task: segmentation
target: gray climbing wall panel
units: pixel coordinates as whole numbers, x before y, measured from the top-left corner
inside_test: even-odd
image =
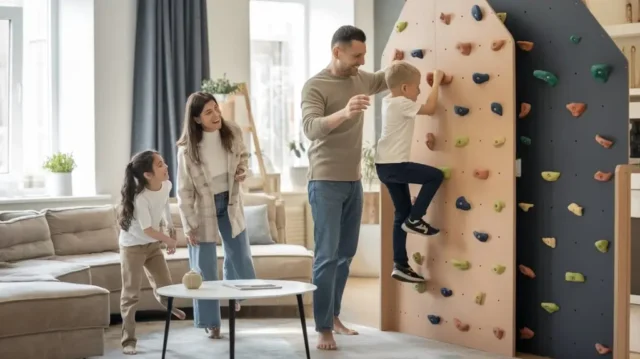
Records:
[[[516,41],[531,41],[535,45],[530,52],[519,50],[517,56],[517,101],[530,103],[532,107],[528,116],[517,121],[517,135],[531,138],[531,145],[517,144],[517,155],[522,161],[522,177],[517,180],[517,200],[536,205],[527,212],[517,210],[517,262],[532,268],[537,277],[531,279],[519,273],[517,279],[517,330],[526,327],[536,332],[532,339],[517,339],[517,351],[562,359],[577,358],[584,359],[601,357],[595,350],[596,342],[611,347],[613,338],[614,200],[614,182],[598,182],[593,177],[597,171],[614,172],[616,165],[628,163],[628,75],[626,59],[580,0],[488,0],[495,11],[508,13],[505,23]],[[613,70],[606,84],[596,81],[590,73],[591,65],[612,64]],[[533,76],[534,69],[550,71],[558,77],[558,84],[554,88]],[[578,118],[572,116],[565,106],[573,102],[587,104],[587,110]],[[565,272],[580,272],[587,278],[584,283],[565,282]],[[616,142],[610,149],[603,148],[594,140],[597,133]],[[557,171],[562,173],[556,182],[544,181],[540,173],[544,171]],[[594,242],[602,239],[610,241],[610,250],[604,254],[595,249]],[[541,302],[554,302],[561,308],[550,315],[541,306]],[[574,202],[584,208],[583,216],[575,216],[566,207]],[[542,241],[543,237],[556,237],[556,248],[547,247]],[[573,35],[582,37],[578,45],[569,39]]]

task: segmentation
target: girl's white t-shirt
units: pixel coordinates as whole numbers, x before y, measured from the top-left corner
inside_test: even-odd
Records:
[[[127,231],[121,230],[119,237],[119,245],[125,247],[129,246],[142,245],[156,242],[158,241],[146,235],[143,231],[150,227],[156,230],[160,230],[160,225],[163,217],[168,228],[173,228],[173,223],[171,217],[169,202],[169,195],[173,184],[169,181],[164,181],[160,190],[156,191],[145,189],[134,198],[134,216],[132,219],[130,227]]]

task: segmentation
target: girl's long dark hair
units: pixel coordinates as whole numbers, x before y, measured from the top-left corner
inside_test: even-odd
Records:
[[[131,222],[134,216],[134,202],[136,195],[143,191],[147,182],[144,174],[148,172],[153,172],[154,155],[159,152],[152,150],[146,150],[133,156],[126,168],[125,173],[124,183],[121,189],[121,198],[120,211],[118,221],[121,229],[126,231],[130,228]]]
[[[213,95],[205,92],[195,92],[189,96],[185,108],[182,133],[177,143],[177,147],[185,147],[185,154],[196,164],[200,164],[200,157],[198,149],[198,145],[201,141],[203,137],[203,129],[202,125],[196,122],[196,118],[200,116],[206,104],[211,101],[218,103]],[[229,152],[231,152],[234,138],[234,133],[222,117],[220,135],[223,147]]]

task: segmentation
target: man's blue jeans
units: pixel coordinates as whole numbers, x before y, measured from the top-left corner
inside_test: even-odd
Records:
[[[313,272],[313,283],[318,287],[313,296],[313,305],[316,327],[316,331],[329,331],[333,329],[333,318],[339,316],[341,301],[348,276],[351,262],[357,250],[363,205],[363,189],[360,181],[347,182],[343,181],[309,181],[308,188],[308,194],[314,222],[314,238],[315,242]]]

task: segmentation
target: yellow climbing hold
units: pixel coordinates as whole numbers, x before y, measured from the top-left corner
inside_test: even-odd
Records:
[[[420,255],[422,254],[418,252],[414,252],[412,256],[416,264],[421,265],[423,264],[424,260],[424,256]]]
[[[414,285],[414,289],[419,293],[424,293],[427,289],[426,283],[422,282],[423,283],[418,283]]]
[[[543,243],[544,243],[548,246],[552,248],[555,248],[556,246],[556,239],[552,237],[546,237],[542,238]]]
[[[469,142],[469,137],[465,137],[460,137],[456,138],[455,142],[455,146],[458,147],[465,147]]]
[[[494,202],[494,211],[499,212],[501,212],[505,207],[505,203],[502,201],[498,201]]]
[[[407,28],[408,24],[409,23],[405,21],[401,21],[396,24],[396,28],[397,32],[401,32],[405,30]]]
[[[505,22],[507,17],[507,13],[506,12],[502,12],[500,13],[496,13],[496,15],[503,23]]]
[[[484,292],[480,292],[476,294],[475,299],[475,303],[479,305],[483,305],[486,295]]]
[[[528,203],[520,203],[519,202],[518,207],[525,212],[527,212],[535,205]]]
[[[451,169],[448,167],[439,167],[439,169],[443,172],[444,178],[445,179],[449,179],[451,176]]]
[[[599,240],[595,242],[595,246],[599,252],[600,251],[601,253],[605,253],[608,251],[609,243],[607,240]]]
[[[495,265],[492,269],[494,273],[498,274],[499,275],[504,273],[506,269],[506,267],[502,265]]]
[[[560,176],[560,172],[545,171],[541,173],[543,179],[550,182],[556,181]]]
[[[549,313],[553,313],[559,310],[560,309],[558,305],[554,303],[544,302],[542,304],[541,302],[541,307],[547,311]]]
[[[506,138],[504,137],[498,137],[494,139],[493,146],[496,147],[500,147],[506,142]]]
[[[565,275],[565,280],[569,282],[578,282],[580,283],[585,282],[585,279],[583,274],[582,273],[574,272],[566,272]]]
[[[568,209],[568,210],[577,216],[582,216],[583,214],[583,208],[577,204],[576,203],[572,203],[567,207]]]
[[[454,267],[455,267],[462,270],[466,270],[469,268],[470,264],[469,262],[465,260],[466,261],[458,260],[455,259],[451,261]]]

